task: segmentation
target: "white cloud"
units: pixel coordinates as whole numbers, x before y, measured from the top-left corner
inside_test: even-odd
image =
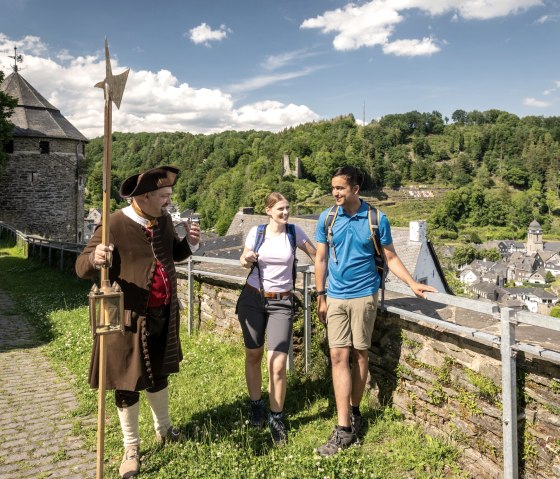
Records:
[[[525,98],[523,102],[524,105],[534,107],[541,108],[545,108],[551,106],[551,103],[533,98]]]
[[[274,101],[263,101],[241,107],[235,113],[235,119],[237,124],[242,126],[243,130],[253,129],[277,131],[283,129],[288,122],[295,118],[299,118],[299,123],[303,123],[318,120],[320,117],[307,107],[303,105],[297,105],[291,104],[287,105]]]
[[[399,56],[423,56],[430,55],[441,50],[433,41],[431,38],[423,38],[422,40],[412,39],[403,39],[388,43],[383,46],[384,53],[389,54],[393,54]]]
[[[438,1],[428,0],[405,0],[397,3],[402,5],[402,8],[418,8],[434,16],[445,14],[451,12],[457,13],[461,17],[468,20],[483,20],[516,14],[537,6],[543,5],[543,0],[442,0]]]
[[[560,81],[555,81],[555,86],[551,88],[544,91],[543,90],[543,95],[547,96],[555,92],[559,89],[560,89]]]
[[[558,22],[560,19],[560,14],[552,14],[550,15],[544,15],[537,19],[535,23],[541,24],[541,25],[546,23],[553,22]]]
[[[322,67],[307,67],[301,70],[267,75],[262,75],[251,78],[239,83],[230,86],[229,90],[233,92],[241,92],[255,90],[280,82],[285,81],[304,76],[306,76],[320,69]]]
[[[207,23],[202,23],[202,24],[189,30],[188,37],[196,44],[203,44],[209,48],[211,41],[220,41],[226,38],[231,31],[232,30],[221,24],[218,30],[213,30]]]
[[[307,58],[317,55],[317,53],[309,51],[304,49],[297,50],[286,52],[280,54],[268,56],[266,60],[260,65],[266,70],[272,71],[279,69],[296,62],[299,62]]]
[[[386,44],[394,30],[395,25],[401,22],[403,18],[395,8],[385,1],[375,0],[362,5],[349,4],[342,8],[326,12],[321,16],[305,20],[299,28],[319,28],[323,33],[338,32],[333,41],[334,46],[336,50],[353,50],[361,47],[381,45]]]
[[[236,105],[231,95],[219,89],[195,88],[186,83],[181,83],[170,71],[162,70],[155,72],[143,70],[130,70],[120,109],[113,108],[113,130],[122,132],[187,131],[194,133],[214,133],[230,129],[242,130],[252,128],[277,130],[319,118],[305,105],[284,104],[277,102],[264,102],[248,105]],[[0,33],[0,51],[7,50],[15,45],[22,45],[21,50],[25,55],[20,74],[51,103],[82,133],[89,139],[103,134],[103,91],[93,86],[105,77],[105,60],[102,52],[96,55],[72,57],[66,50],[49,56],[48,48],[39,39],[14,42]],[[114,74],[119,74],[126,69],[113,54],[112,69]],[[10,62],[3,62],[1,67],[6,75],[11,73]],[[45,55],[32,54],[24,45],[30,45]],[[292,77],[306,74],[300,72]]]
[[[405,50],[409,50],[415,55],[430,55],[439,49],[431,39],[428,43],[425,38],[421,40],[390,40],[397,25],[405,20],[401,12],[416,9],[434,16],[452,13],[452,20],[457,20],[462,17],[467,20],[482,20],[514,14],[542,4],[542,0],[381,0],[372,0],[362,4],[349,3],[342,8],[328,11],[316,17],[304,20],[299,28],[318,29],[325,33],[336,33],[332,44],[337,51],[353,50],[363,47],[383,46],[385,53],[399,55]]]

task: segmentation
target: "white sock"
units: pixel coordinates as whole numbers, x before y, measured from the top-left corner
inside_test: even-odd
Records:
[[[123,434],[123,444],[125,448],[132,445],[138,446],[140,444],[139,433],[139,401],[132,406],[123,408],[117,408],[120,423]]]
[[[171,425],[168,412],[168,387],[167,387],[155,393],[146,392],[147,399],[151,409],[154,421],[154,427],[156,432],[163,438],[165,437]]]

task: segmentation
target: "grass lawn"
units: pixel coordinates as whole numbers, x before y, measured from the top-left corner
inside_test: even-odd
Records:
[[[361,446],[348,449],[330,458],[318,458],[312,450],[327,440],[334,424],[334,402],[330,377],[307,377],[296,370],[290,376],[285,410],[289,431],[289,443],[283,448],[274,448],[268,430],[251,430],[247,424],[248,408],[243,366],[244,356],[240,338],[223,338],[203,331],[188,338],[184,327],[182,334],[184,357],[180,373],[172,376],[170,387],[170,413],[173,423],[185,433],[185,441],[162,448],[156,445],[150,411],[142,395],[140,426],[142,441],[142,478],[240,478],[364,478],[393,479],[464,478],[457,463],[458,452],[443,441],[424,435],[418,428],[403,421],[401,416],[391,408],[376,411],[365,399],[361,409],[368,423]],[[38,338],[47,343],[45,349],[54,366],[76,391],[81,405],[75,415],[74,432],[80,431],[91,449],[95,448],[95,429],[85,425],[84,417],[97,414],[97,393],[86,386],[91,343],[88,321],[87,294],[91,283],[76,279],[72,273],[64,273],[24,257],[21,250],[0,241],[0,288],[10,294],[16,303],[18,312],[26,316],[37,326]],[[107,417],[105,450],[106,478],[116,477],[122,453],[121,436],[112,393],[107,393]]]

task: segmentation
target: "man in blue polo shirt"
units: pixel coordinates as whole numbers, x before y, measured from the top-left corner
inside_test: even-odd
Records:
[[[380,286],[380,277],[376,270],[368,214],[368,205],[360,199],[359,192],[363,179],[362,173],[353,166],[337,168],[332,177],[332,194],[338,207],[336,218],[332,225],[332,238],[328,244],[325,223],[329,210],[325,210],[319,217],[315,237],[317,248],[315,263],[315,278],[317,293],[317,306],[319,319],[326,324],[332,367],[332,375],[337,411],[338,422],[329,441],[316,450],[321,456],[329,456],[358,441],[361,423],[360,404],[366,384],[368,371],[368,355],[377,309],[377,292]],[[425,292],[437,292],[434,288],[417,282],[412,277],[396,253],[392,241],[390,226],[387,217],[381,212],[379,224],[380,242],[389,268],[395,275],[409,286],[417,297],[425,297]],[[328,292],[325,288],[328,270]],[[350,356],[354,362],[350,369]]]

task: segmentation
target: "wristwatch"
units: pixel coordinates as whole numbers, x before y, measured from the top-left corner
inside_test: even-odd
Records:
[[[327,294],[327,291],[325,290],[320,290],[322,291],[317,291],[316,294],[318,296],[322,296]]]

